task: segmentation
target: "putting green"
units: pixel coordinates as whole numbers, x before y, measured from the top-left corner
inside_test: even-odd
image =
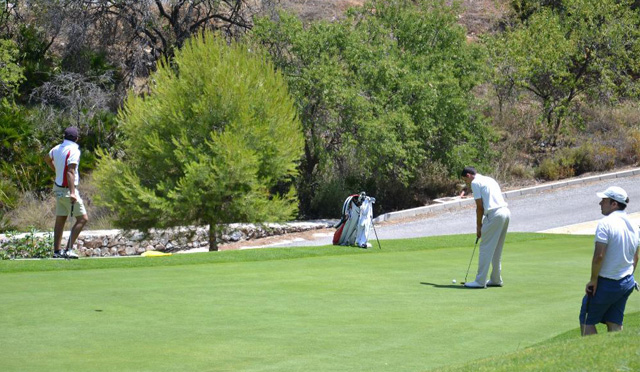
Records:
[[[134,259],[108,260],[107,268],[91,269],[94,259],[68,262],[75,270],[51,269],[52,262],[42,261],[43,271],[13,272],[14,262],[0,264],[0,342],[2,352],[1,371],[167,371],[178,370],[217,371],[419,371],[509,353],[576,328],[580,299],[589,274],[593,237],[531,234],[510,234],[503,257],[505,287],[474,290],[451,284],[451,279],[463,280],[473,247],[473,237],[468,235],[383,242],[383,251],[321,247],[301,251],[310,253],[291,258],[290,250],[271,249],[266,260],[252,259],[218,263],[208,261],[215,253],[201,255],[203,264],[175,256],[159,258],[150,266],[131,264]],[[633,295],[628,304],[629,312],[640,308],[639,296]],[[223,252],[240,257],[262,253]],[[476,257],[473,262],[470,277],[475,273]],[[63,269],[66,263],[54,263]]]

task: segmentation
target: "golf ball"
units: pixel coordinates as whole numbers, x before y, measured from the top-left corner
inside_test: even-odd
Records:
[[[456,279],[453,279],[452,282],[453,284],[457,283]]]

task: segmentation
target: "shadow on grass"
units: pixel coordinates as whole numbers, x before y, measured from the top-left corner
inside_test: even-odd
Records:
[[[441,288],[460,289],[466,289],[468,290],[472,288],[465,288],[462,284],[441,284],[424,282],[420,282],[421,285],[428,285],[437,288]]]

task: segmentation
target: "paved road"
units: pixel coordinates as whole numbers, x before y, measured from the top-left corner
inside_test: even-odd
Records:
[[[627,209],[628,213],[640,212],[640,174],[610,179],[589,181],[530,192],[524,195],[510,195],[507,199],[512,215],[509,232],[538,232],[559,227],[593,221],[601,218],[599,203],[596,193],[614,185],[624,188],[629,194],[630,202]],[[475,233],[475,205],[469,204],[460,207],[405,219],[387,221],[376,225],[376,231],[379,239],[393,239],[423,237],[442,235]],[[268,245],[274,247],[322,245],[331,244],[331,237],[327,233],[319,234],[310,240],[285,240]],[[375,235],[371,234],[370,242],[374,243]]]
[[[628,213],[640,212],[640,175],[618,179],[595,181],[580,185],[568,186],[509,198],[507,201],[512,214],[509,231],[514,232],[537,232],[558,227],[592,221],[601,218],[599,203],[600,199],[596,196],[596,192],[602,191],[609,186],[615,185],[624,188],[629,194],[630,202],[627,208]],[[380,226],[377,230],[380,239],[391,239],[469,233],[475,233],[475,206],[467,206],[455,210],[445,211],[435,215],[424,218],[417,218],[409,222]]]

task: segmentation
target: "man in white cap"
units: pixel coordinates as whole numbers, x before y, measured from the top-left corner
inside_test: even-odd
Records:
[[[464,283],[464,287],[471,288],[502,287],[503,283],[501,275],[501,259],[503,248],[510,219],[510,212],[504,199],[499,185],[493,178],[477,173],[474,167],[466,167],[461,171],[461,176],[467,185],[471,188],[476,204],[476,235],[478,239],[482,238],[479,250],[478,272],[476,278],[473,282]],[[493,267],[488,281],[490,265]]]
[[[605,217],[599,221],[595,235],[595,247],[591,267],[591,277],[586,287],[579,318],[582,335],[589,335],[597,333],[596,323],[605,323],[609,332],[622,330],[625,306],[628,298],[636,285],[633,274],[638,262],[638,245],[640,241],[639,229],[637,225],[630,221],[625,210],[629,200],[626,191],[619,187],[613,186],[596,195],[602,199],[600,202],[601,212]]]
[[[79,258],[71,249],[75,241],[88,221],[87,213],[83,202],[79,195],[77,188],[79,181],[78,168],[80,157],[80,151],[77,142],[79,135],[77,127],[70,127],[65,129],[64,134],[64,141],[60,144],[51,149],[45,158],[45,162],[55,173],[55,180],[53,190],[56,197],[56,217],[54,231],[54,258]],[[76,221],[71,230],[66,251],[61,251],[61,242],[63,230],[67,217],[71,214],[76,217]]]

